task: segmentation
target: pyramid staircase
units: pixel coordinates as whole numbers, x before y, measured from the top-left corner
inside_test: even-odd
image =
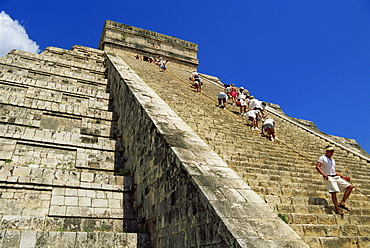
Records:
[[[132,56],[125,56],[124,60],[201,138],[251,186],[276,212],[285,221],[301,236],[304,241],[312,247],[370,247],[370,221],[369,200],[370,190],[369,155],[360,151],[353,151],[344,144],[339,143],[329,136],[311,128],[304,128],[305,124],[285,115],[281,110],[270,107],[265,108],[267,115],[276,121],[276,129],[280,141],[272,142],[248,126],[245,117],[240,116],[238,108],[228,104],[228,109],[224,110],[216,106],[217,94],[223,90],[220,82],[209,76],[203,75],[204,86],[201,93],[197,93],[190,86],[190,71],[178,69],[169,62],[167,72],[161,72],[155,65],[141,60],[137,60]],[[334,214],[330,196],[323,184],[321,176],[315,170],[316,161],[323,153],[323,147],[330,143],[336,147],[335,158],[337,162],[338,171],[352,178],[354,186],[360,189],[354,191],[347,203],[353,210],[342,216]]]
[[[26,244],[32,247],[98,247],[144,247],[148,243],[146,235],[137,234],[136,211],[132,206],[132,178],[128,177],[122,167],[123,161],[120,144],[116,139],[116,124],[109,106],[104,63],[104,52],[80,46],[74,46],[71,51],[50,47],[39,55],[14,50],[0,60],[0,195],[0,243],[2,247],[22,247]],[[324,134],[303,127],[279,110],[268,107],[266,113],[278,123],[276,129],[281,142],[271,142],[247,125],[245,118],[238,115],[238,108],[228,105],[227,111],[216,107],[217,92],[222,91],[221,84],[209,76],[203,76],[204,87],[201,93],[196,93],[190,86],[189,71],[178,69],[169,62],[167,72],[159,72],[159,67],[129,56],[123,58],[131,67],[186,123],[276,211],[311,247],[370,247],[370,220],[369,199],[365,195],[370,195],[368,164],[368,154],[353,151]],[[353,178],[353,183],[357,188],[348,201],[352,211],[343,216],[335,215],[330,198],[314,165],[328,143],[336,146],[335,158],[338,164],[338,171]]]
[[[137,234],[136,212],[132,205],[132,178],[128,177],[122,169],[122,155],[119,142],[115,139],[115,122],[109,109],[109,96],[105,77],[104,52],[81,46],[74,46],[70,51],[52,47],[47,48],[40,55],[14,50],[0,59],[0,217],[0,247],[146,247],[147,236]]]

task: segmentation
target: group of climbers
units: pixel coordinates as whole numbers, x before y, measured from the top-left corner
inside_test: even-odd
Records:
[[[273,141],[278,139],[275,133],[275,121],[271,118],[264,120],[266,116],[264,112],[264,104],[253,96],[250,95],[249,91],[240,86],[238,91],[234,84],[224,84],[224,91],[219,93],[218,94],[218,107],[225,109],[227,108],[227,100],[231,98],[232,102],[230,104],[234,106],[239,106],[240,110],[240,115],[245,116],[250,123],[251,128],[255,130],[260,130],[258,127],[258,123],[260,120],[264,122],[262,126],[262,134],[263,136],[265,131],[268,135],[270,140]]]
[[[229,98],[233,99],[231,105],[238,106],[240,107],[240,115],[247,116],[247,121],[248,119],[253,130],[259,130],[258,125],[258,121],[260,120],[264,121],[262,126],[262,130],[261,134],[267,133],[271,141],[278,140],[275,131],[275,121],[270,118],[264,119],[266,116],[263,110],[265,105],[260,101],[252,96],[250,96],[250,93],[242,87],[240,87],[238,92],[233,84],[229,85],[224,84],[224,91],[219,93],[218,94],[218,106],[226,110],[227,99]],[[349,177],[344,176],[336,171],[335,166],[335,162],[332,158],[334,150],[333,146],[328,146],[325,148],[326,154],[320,157],[316,165],[316,169],[323,177],[324,182],[328,190],[332,197],[332,201],[334,205],[335,213],[341,215],[345,214],[340,209],[351,211],[345,204],[351,193],[354,187],[346,181],[350,181]],[[339,202],[338,202],[336,193],[341,191],[344,191],[343,199]]]
[[[246,90],[242,87],[240,87],[238,92],[234,84],[228,85],[224,83],[224,91],[219,93],[218,94],[218,107],[225,109],[227,108],[227,101],[230,97],[232,101],[231,105],[240,107],[240,115],[246,116],[253,130],[259,130],[258,125],[259,120],[263,121],[261,134],[264,135],[264,131],[268,134],[269,140],[273,141],[276,140],[280,140],[276,137],[275,128],[276,122],[271,118],[263,119],[267,117],[264,111],[265,104],[260,101],[253,96],[251,96],[248,90]],[[320,157],[316,165],[316,170],[323,176],[324,182],[329,192],[332,196],[332,200],[334,205],[335,213],[342,215],[344,214],[340,209],[351,211],[345,204],[351,193],[354,187],[348,182],[350,178],[336,172],[334,159],[331,158],[335,149],[331,146],[327,146],[325,155]],[[203,84],[197,71],[194,70],[190,78],[193,87],[195,88],[196,92],[200,92]],[[336,193],[342,190],[344,191],[343,199],[338,204]],[[165,69],[165,63],[158,62],[163,72]]]
[[[156,59],[152,57],[143,56],[143,60],[146,61],[150,62],[148,63],[153,63],[157,65],[159,68],[160,66],[160,71],[164,72],[166,69],[166,65],[168,62],[168,60],[165,60],[161,57],[158,58],[160,59]],[[135,57],[138,61],[140,58],[140,56],[139,55],[135,55]]]

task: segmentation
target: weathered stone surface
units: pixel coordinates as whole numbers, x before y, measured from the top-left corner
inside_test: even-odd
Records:
[[[131,107],[128,103],[132,104],[130,92],[120,91],[116,89],[122,85],[115,84],[114,73],[110,74],[111,88],[112,92],[118,92],[122,95],[114,98],[125,102],[116,101],[115,105],[123,106],[118,115],[124,116],[125,122],[119,122],[125,143],[123,144],[129,155],[127,164],[140,164],[141,169],[130,167],[135,173],[135,179],[138,184],[136,205],[140,207],[140,216],[145,219],[157,246],[166,247],[173,243],[183,247],[189,246],[190,240],[196,239],[196,246],[207,245],[224,247],[237,243],[236,232],[233,228],[236,220],[246,219],[251,227],[257,229],[256,236],[262,240],[267,240],[272,237],[264,237],[259,233],[266,230],[258,230],[256,222],[267,223],[272,227],[268,230],[272,236],[283,226],[286,230],[278,235],[286,237],[291,232],[290,240],[299,244],[303,247],[307,247],[297,234],[278,218],[276,214],[256,195],[248,194],[249,186],[233,171],[188,127],[155,95],[130,70],[124,69],[128,66],[117,57],[109,56],[110,66],[123,78],[131,78],[136,80],[134,85],[130,80],[126,83],[135,96],[143,104],[143,109],[137,106]],[[150,115],[159,131],[153,131],[152,124],[148,124],[148,117],[141,111],[146,111],[151,105],[154,101],[163,109],[156,114]],[[218,223],[218,225],[230,225],[230,228],[224,228],[222,234],[219,230],[211,228],[211,223]],[[135,135],[140,133],[150,133],[151,140]],[[248,228],[248,225],[238,225],[239,229],[252,233]],[[151,152],[156,154],[154,160],[147,160]],[[183,223],[184,227],[179,229],[175,223]],[[126,123],[134,122],[137,123],[134,128]],[[151,145],[157,141],[163,140],[163,144]],[[185,235],[189,229],[195,230],[193,233]],[[151,182],[151,187],[142,188],[143,184],[147,185]],[[178,129],[179,128],[186,130],[186,134]],[[136,111],[136,115],[126,115]],[[164,122],[159,119],[170,119]],[[130,108],[129,112],[124,108]],[[132,139],[132,135],[137,138]],[[276,240],[271,243],[276,244]],[[150,147],[149,151],[146,147]]]
[[[173,56],[172,67],[165,73],[159,73],[157,67],[144,61],[135,59],[130,51],[119,51],[124,43],[114,36],[130,31],[130,27],[108,21],[101,44],[109,53],[76,45],[69,51],[49,46],[41,55],[14,50],[0,60],[0,112],[1,116],[0,135],[0,247],[7,247],[96,247],[150,247],[149,238],[156,247],[308,247],[338,247],[369,247],[369,205],[357,191],[348,202],[353,211],[342,218],[332,214],[331,204],[320,179],[307,161],[315,161],[321,152],[317,149],[327,143],[337,146],[336,156],[341,163],[339,168],[358,180],[358,188],[368,191],[368,154],[355,152],[338,139],[334,140],[305,122],[288,117],[276,106],[268,103],[265,111],[277,121],[280,141],[272,143],[248,127],[242,117],[234,115],[240,110],[230,105],[227,112],[215,107],[217,93],[224,89],[217,78],[203,75],[204,87],[201,94],[194,94],[189,86],[189,72],[183,68],[192,68],[197,64],[194,44],[134,28],[126,43],[133,45],[133,37],[143,32],[138,40],[155,38],[173,46],[163,50],[158,42],[156,49],[142,48],[148,54],[160,54]],[[150,232],[143,241],[135,234],[127,231]],[[190,52],[185,57],[180,48]]]
[[[115,153],[116,145],[112,139],[113,131],[112,115],[108,113],[109,94],[105,93],[107,81],[104,77],[104,52],[76,45],[71,51],[55,48],[48,48],[40,55],[14,50],[5,57],[0,59],[0,95],[7,94],[7,97],[0,97],[0,113],[3,121],[0,127],[0,183],[2,183],[0,193],[0,221],[1,239],[0,247],[76,247],[76,232],[89,231],[103,231],[102,240],[107,238],[111,239],[115,232],[123,232],[124,206],[123,180],[120,175],[114,175],[113,171],[119,168],[115,161],[121,161],[120,155]],[[91,247],[112,247],[112,243],[106,244],[98,238],[89,239]],[[127,241],[122,239],[116,245],[121,247]],[[92,205],[93,199],[99,199],[97,205]]]

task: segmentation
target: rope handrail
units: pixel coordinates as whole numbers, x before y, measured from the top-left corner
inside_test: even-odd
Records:
[[[356,155],[362,158],[367,161],[370,161],[370,157],[368,157],[351,149],[328,137],[318,133],[311,129],[306,127],[298,122],[291,119],[286,116],[279,113],[275,110],[272,108],[268,106],[266,106],[265,110],[266,110],[293,124],[309,132],[334,144],[339,147]],[[308,155],[304,155],[301,151],[296,151],[296,149],[291,147],[281,140],[277,139],[278,142],[283,145],[287,147],[298,154],[300,156],[311,162],[313,165],[317,164],[311,160]],[[166,72],[176,78],[180,81],[188,85],[190,83],[172,73],[166,70]],[[203,76],[203,79],[223,89],[223,86],[222,86],[218,83],[208,79]],[[356,187],[355,187],[357,191],[368,198],[370,198],[370,196],[366,194],[362,191]],[[201,94],[209,99],[213,102],[217,101],[202,92],[200,92]],[[242,116],[237,116],[242,118],[244,119]],[[187,70],[190,72],[192,71]],[[202,75],[201,73],[198,74]]]
[[[271,112],[287,121],[288,121],[313,134],[330,142],[341,148],[354,154],[358,156],[367,161],[370,161],[370,157],[360,153],[352,149],[341,144],[337,141],[321,134],[295,121],[279,113],[275,110],[272,108],[268,106],[267,105],[265,109],[270,112]],[[221,88],[223,88],[223,86],[219,85],[219,83],[214,82],[206,78],[205,79],[210,82],[211,82],[216,85],[217,85]]]

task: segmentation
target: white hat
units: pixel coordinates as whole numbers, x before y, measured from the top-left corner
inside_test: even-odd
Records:
[[[328,150],[326,151],[330,150],[334,150],[334,147],[333,147],[329,145],[325,147],[325,150]]]

